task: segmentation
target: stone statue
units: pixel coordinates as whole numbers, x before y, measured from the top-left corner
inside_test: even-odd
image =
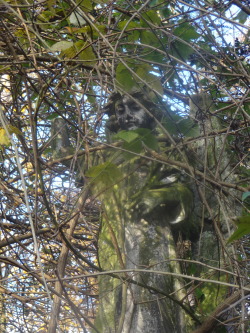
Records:
[[[156,106],[155,106],[152,101],[146,99],[144,94],[140,92],[136,92],[130,97],[124,94],[123,96],[119,93],[115,93],[110,96],[109,101],[103,111],[109,115],[109,121],[107,126],[112,132],[116,132],[121,129],[126,130],[133,130],[140,127],[143,128],[154,128],[153,112],[154,114]]]
[[[179,266],[176,260],[176,251],[172,228],[173,224],[186,223],[190,219],[192,210],[192,193],[186,184],[181,183],[177,179],[171,180],[172,168],[165,167],[159,163],[146,160],[141,155],[129,160],[123,159],[118,150],[114,156],[110,156],[110,162],[121,176],[113,184],[108,186],[95,178],[95,193],[100,193],[100,198],[102,202],[102,227],[99,235],[98,250],[98,257],[100,265],[103,270],[139,269],[148,269],[156,271],[179,273]],[[99,309],[95,324],[99,331],[105,333],[121,332],[126,333],[165,332],[184,333],[185,329],[183,312],[177,301],[184,297],[182,290],[182,281],[175,277],[151,273],[124,273],[119,280],[108,275],[99,277]],[[117,93],[111,97],[105,111],[109,116],[107,127],[109,131],[115,133],[121,130],[135,130],[139,128],[155,129],[156,123],[154,119],[159,117],[159,112],[154,110],[155,106],[140,93],[133,93],[131,97]]]
[[[113,133],[122,130],[133,130],[139,128],[146,128],[153,129],[155,126],[154,116],[160,116],[160,113],[157,109],[155,104],[150,100],[146,98],[145,94],[138,92],[134,92],[131,96],[127,95],[122,95],[119,93],[113,93],[110,97],[108,102],[103,111],[109,116],[109,120],[106,125],[107,129]]]
[[[202,161],[206,159],[209,170],[223,177],[228,177],[226,166],[228,161],[217,155],[219,148],[224,150],[224,142],[219,139],[211,137],[208,147],[205,152],[203,141],[193,143],[194,157],[191,166],[197,170],[199,178],[187,178],[180,168],[152,159],[146,158],[147,150],[143,141],[143,134],[151,132],[157,135],[157,122],[161,121],[162,115],[155,104],[140,92],[133,92],[130,96],[118,93],[112,94],[104,110],[108,117],[106,126],[108,143],[118,139],[120,130],[136,134],[132,145],[142,140],[145,150],[130,156],[126,155],[126,149],[120,150],[116,148],[106,153],[104,163],[99,164],[88,170],[86,174],[93,193],[101,203],[101,226],[98,239],[98,259],[101,269],[108,274],[99,276],[99,303],[95,325],[100,333],[149,333],[153,332],[166,333],[184,333],[192,330],[193,322],[185,317],[187,310],[187,296],[183,286],[183,280],[172,273],[180,273],[176,246],[178,234],[182,234],[188,243],[189,235],[199,234],[202,215],[209,226],[202,226],[202,247],[197,240],[193,242],[194,259],[202,258],[219,262],[216,237],[213,229],[212,218],[217,223],[218,219],[223,220],[216,201],[214,187],[208,181],[204,187],[202,176]],[[190,105],[191,113],[197,121],[201,122],[200,127],[204,134],[218,129],[217,124],[209,115],[212,102],[207,96],[194,95]],[[55,120],[53,136],[54,157],[59,158],[68,155],[70,147],[65,120]],[[229,202],[225,204],[225,211],[230,207],[236,207],[232,195]],[[212,207],[203,213],[202,197]],[[118,273],[114,276],[108,271],[132,270],[128,272]],[[209,289],[217,300],[217,286]],[[82,163],[79,169],[75,169],[76,174],[82,173]],[[219,293],[223,298],[226,288]],[[140,271],[150,269],[150,273]],[[211,309],[203,307],[207,312]]]

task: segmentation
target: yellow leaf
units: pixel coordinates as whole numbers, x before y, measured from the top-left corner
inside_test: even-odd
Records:
[[[22,133],[17,127],[10,125],[8,125],[7,128],[9,133],[6,133],[5,129],[4,128],[0,128],[0,146],[10,146],[11,144],[10,138],[9,138],[8,134],[13,134],[13,133],[17,135],[22,135]]]
[[[5,146],[9,146],[11,143],[9,138],[4,128],[0,128],[0,145]]]

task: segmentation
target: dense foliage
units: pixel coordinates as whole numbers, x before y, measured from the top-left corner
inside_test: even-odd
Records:
[[[60,0],[28,1],[0,0],[0,97],[1,109],[0,148],[1,250],[0,259],[1,265],[0,332],[46,332],[59,313],[58,326],[61,332],[87,332],[89,327],[94,325],[98,292],[97,280],[98,264],[96,257],[100,209],[99,198],[91,194],[88,186],[75,185],[75,165],[79,156],[83,156],[85,170],[93,166],[111,144],[106,143],[105,124],[108,118],[103,109],[113,91],[128,93],[141,89],[164,114],[162,145],[165,141],[170,159],[178,147],[191,147],[205,138],[217,138],[225,143],[217,162],[219,165],[225,154],[230,153],[230,166],[237,177],[236,182],[213,170],[215,189],[222,197],[230,189],[234,189],[241,209],[235,217],[222,211],[228,221],[235,220],[238,228],[226,245],[229,235],[217,238],[224,249],[221,267],[226,275],[225,281],[231,284],[228,294],[241,290],[241,300],[235,302],[234,332],[249,332],[247,321],[247,296],[250,290],[248,277],[250,248],[248,235],[250,231],[249,204],[250,195],[249,178],[250,71],[249,14],[248,1],[198,1],[130,0],[124,1],[92,0]],[[190,99],[197,93],[207,93],[214,102],[208,116],[220,123],[219,128],[208,133],[201,133],[194,115],[189,114]],[[67,120],[72,150],[67,158],[55,158],[50,139],[51,122],[59,116]],[[141,155],[145,154],[145,142],[136,147],[130,144],[139,135],[124,133],[117,137],[125,142],[124,148]],[[204,184],[213,177],[205,160],[203,168],[199,168],[197,176],[204,175]],[[98,171],[106,176],[107,187],[115,171],[102,166]],[[200,303],[211,292],[208,286],[207,291],[197,288],[197,297]],[[199,309],[193,309],[195,315],[205,322],[207,313],[199,313]],[[58,300],[58,307],[51,311],[54,300]],[[191,160],[186,172],[193,167]],[[154,157],[164,163],[157,153]],[[155,142],[151,136],[149,142]]]

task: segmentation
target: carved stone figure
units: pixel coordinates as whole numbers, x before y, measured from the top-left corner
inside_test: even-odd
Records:
[[[128,157],[126,151],[113,149],[106,154],[104,163],[99,164],[88,171],[87,175],[94,194],[102,203],[101,213],[101,226],[98,243],[98,259],[101,268],[106,271],[132,270],[128,272],[99,276],[99,298],[98,313],[94,324],[101,333],[149,333],[153,332],[168,333],[183,333],[191,331],[193,323],[187,328],[190,322],[185,317],[183,309],[188,312],[185,301],[192,296],[184,291],[182,278],[176,277],[180,271],[176,249],[176,236],[179,232],[193,235],[195,228],[199,229],[199,224],[202,219],[210,226],[202,225],[201,244],[193,242],[193,259],[211,260],[211,265],[218,260],[217,241],[211,220],[216,224],[224,219],[220,211],[220,207],[232,211],[236,207],[233,195],[229,196],[228,202],[221,202],[220,206],[216,205],[215,191],[213,185],[208,182],[204,184],[199,178],[185,177],[180,169],[172,167],[153,159],[145,159],[143,155],[138,154]],[[111,134],[119,135],[119,130],[132,131],[148,129],[157,134],[157,120],[161,120],[161,115],[155,104],[138,91],[129,96],[116,93],[111,96],[104,111],[108,115],[107,128],[107,140],[112,141]],[[222,177],[228,177],[226,169],[228,161],[221,158],[224,147],[224,143],[221,138],[214,140],[212,136],[206,151],[203,141],[192,144],[195,156],[192,167],[202,176],[200,161],[207,159],[208,179],[210,170]],[[209,117],[212,101],[206,96],[194,95],[190,104],[191,114],[201,123],[200,127],[205,135],[212,130],[218,130],[216,121]],[[58,118],[55,123],[53,135],[59,142],[53,142],[56,158],[68,155],[70,146],[65,122]],[[223,297],[226,292],[226,288],[219,290],[217,286],[209,289],[211,295],[217,300],[218,295]],[[202,198],[206,198],[207,210],[203,211]],[[198,266],[197,275],[201,272],[207,272]],[[150,273],[141,271],[150,269]],[[138,141],[144,139],[137,136]],[[186,244],[190,244],[187,236]],[[81,168],[75,172],[82,172]],[[217,155],[221,148],[221,154]]]
[[[120,128],[126,130],[132,130],[140,127],[145,128],[149,125],[150,117],[146,114],[144,110],[128,97],[124,96],[121,101],[116,104],[115,109],[116,110],[116,114]]]
[[[176,273],[180,272],[178,262],[173,260],[177,258],[172,230],[172,224],[185,223],[190,219],[192,208],[192,194],[187,185],[180,182],[176,179],[167,181],[172,171],[156,162],[151,162],[139,157],[133,158],[131,162],[118,155],[117,160],[113,155],[109,161],[115,165],[121,174],[121,179],[114,180],[114,185],[108,187],[97,180],[95,184],[95,193],[100,193],[100,198],[103,204],[102,227],[99,236],[99,260],[101,268],[105,270],[138,269],[149,269],[157,271]],[[185,294],[181,291],[182,281],[172,276],[141,272],[121,274],[121,279],[101,275],[99,282],[99,310],[95,325],[103,333],[121,332],[126,333],[133,332],[137,333],[160,332],[185,333],[184,316],[181,308],[177,303]],[[134,130],[141,127],[153,130],[155,126],[154,117],[159,115],[153,108],[154,104],[150,102],[140,93],[136,93],[129,97],[118,94],[112,96],[105,110],[110,118],[107,124],[108,129],[113,132],[121,130]]]
[[[103,112],[108,113],[109,119],[106,126],[111,132],[116,132],[120,130],[133,130],[137,128],[146,128],[153,129],[155,126],[154,116],[159,116],[159,112],[153,102],[146,98],[145,94],[138,92],[133,92],[130,96],[117,93],[112,94]]]

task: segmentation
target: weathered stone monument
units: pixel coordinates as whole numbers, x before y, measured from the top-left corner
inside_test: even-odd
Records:
[[[118,92],[111,96],[104,111],[109,116],[106,124],[107,142],[111,145],[120,140],[122,145],[116,145],[105,152],[105,159],[85,172],[82,160],[77,161],[76,176],[87,177],[92,193],[101,203],[101,225],[98,240],[98,259],[101,270],[108,273],[99,277],[99,302],[95,325],[99,332],[106,333],[187,333],[194,323],[190,318],[195,319],[191,307],[197,305],[192,289],[193,284],[183,285],[191,280],[184,281],[180,273],[190,274],[185,259],[201,260],[215,267],[219,264],[221,250],[216,236],[229,231],[229,225],[223,214],[223,209],[230,209],[231,213],[238,211],[231,191],[225,196],[220,196],[217,180],[232,176],[229,162],[224,153],[226,141],[209,134],[220,131],[220,124],[211,116],[212,100],[204,94],[192,96],[190,104],[191,116],[199,125],[202,138],[185,148],[172,147],[170,156],[165,152],[167,143],[158,139],[164,114],[145,94],[138,92],[123,95]],[[54,138],[60,141],[55,145],[56,157],[62,157],[69,153],[69,141],[67,137],[65,121],[59,118],[55,120]],[[226,288],[218,289],[214,285],[208,287],[206,292],[216,299],[225,295]],[[197,276],[209,270],[197,264],[193,274]],[[207,298],[209,304],[216,307],[216,302],[212,302]],[[215,273],[216,279],[222,276]],[[206,311],[213,310],[203,306]],[[190,253],[185,258],[185,251]],[[173,146],[173,141],[167,145]]]
[[[193,206],[192,195],[188,185],[178,180],[181,171],[175,170],[175,177],[172,177],[173,168],[154,161],[145,159],[143,155],[126,160],[123,154],[118,151],[110,158],[110,162],[120,173],[120,177],[106,192],[97,181],[96,189],[101,195],[103,211],[102,218],[102,224],[98,244],[99,252],[98,256],[101,268],[108,271],[127,269],[136,270],[132,272],[120,274],[120,278],[114,278],[108,275],[100,277],[99,295],[99,309],[97,318],[95,323],[100,332],[172,332],[181,333],[185,332],[184,318],[183,311],[179,303],[184,294],[182,289],[182,280],[175,276],[156,273],[153,271],[160,271],[164,273],[180,273],[179,263],[175,259],[177,258],[172,226],[178,223],[189,223]],[[148,103],[143,94],[137,93],[130,97],[117,94],[109,101],[107,112],[110,116],[108,127],[111,131],[116,132],[123,130],[135,131],[139,128],[155,130],[157,113],[153,109],[153,103]],[[151,270],[151,273],[136,272],[137,269]],[[137,139],[143,141],[143,135]]]

